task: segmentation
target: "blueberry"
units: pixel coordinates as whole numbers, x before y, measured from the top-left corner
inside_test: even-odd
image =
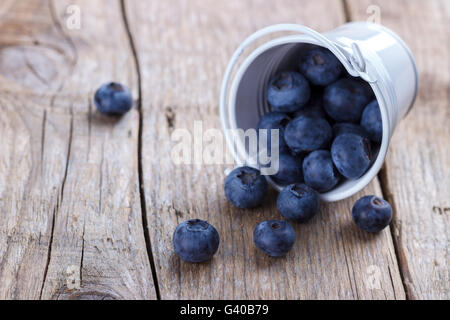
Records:
[[[133,101],[131,93],[129,89],[125,86],[119,83],[114,82],[110,82],[101,86],[95,93],[94,97],[94,101],[97,108],[100,112],[106,115],[121,115],[127,112],[131,109],[133,105]]]
[[[333,142],[331,148],[331,154],[333,162],[340,173],[345,177],[349,179],[355,179],[360,177],[366,172],[370,165],[372,160],[372,156],[370,140],[355,134],[349,133],[345,133],[338,136]]]
[[[305,55],[302,58],[299,68],[301,72],[312,84],[316,85],[325,86],[337,80],[343,69],[343,67],[339,60],[335,57],[333,53],[327,49],[321,47],[317,47],[317,48],[307,51]]]
[[[361,121],[361,125],[369,135],[370,139],[375,142],[381,142],[382,138],[382,122],[380,109],[377,101],[374,100],[368,104],[365,108],[362,114]]]
[[[369,195],[361,198],[355,203],[352,210],[352,214],[353,220],[358,227],[368,232],[378,232],[388,226],[392,218],[392,209],[389,203],[383,199],[373,195]]]
[[[240,208],[250,208],[255,207],[262,203],[266,193],[267,187],[267,180],[260,174],[259,170],[250,167],[244,166],[235,169],[225,178],[225,193],[229,201],[234,205]]]
[[[336,137],[341,134],[346,133],[351,133],[359,135],[366,138],[369,138],[369,136],[362,126],[352,123],[346,122],[342,122],[340,123],[335,123],[332,127],[334,137]]]
[[[292,184],[282,189],[278,196],[277,203],[277,207],[284,218],[302,223],[312,218],[318,212],[319,206],[319,198],[317,192],[305,184]]]
[[[360,120],[361,114],[364,108],[371,99],[371,91],[359,81],[355,79],[343,78],[333,83],[325,88],[323,99],[324,99],[324,107],[327,114],[337,122],[359,122]]]
[[[294,119],[286,126],[285,133],[285,140],[290,149],[296,154],[300,154],[306,152],[308,152],[327,147],[332,138],[332,129],[328,122],[322,118],[312,118],[300,116]]]
[[[216,252],[220,241],[218,232],[214,227],[205,221],[197,219],[193,219],[185,221],[178,225],[173,234],[173,244],[176,254],[182,259],[188,262],[202,262],[211,259]]]
[[[268,85],[267,92],[267,100],[273,111],[284,112],[294,112],[304,106],[308,101],[310,97],[310,89],[309,84],[305,78],[300,74],[296,72],[282,72],[271,79]]]
[[[287,153],[282,153],[284,154],[279,154],[278,163],[278,172],[274,175],[270,176],[272,180],[279,184],[284,185],[303,181],[302,162],[301,158],[292,155]]]
[[[268,155],[272,154],[271,153],[271,131],[269,130],[275,129],[279,129],[279,153],[288,151],[288,148],[285,142],[284,137],[284,131],[286,126],[291,119],[287,114],[278,112],[271,112],[262,116],[259,121],[257,126],[258,132],[258,136],[260,130],[266,130],[267,136],[267,145]]]
[[[264,253],[270,256],[275,257],[284,256],[287,252],[291,250],[295,242],[295,233],[291,225],[287,221],[273,220],[269,220],[259,223],[254,230],[253,236],[256,247]]]
[[[306,184],[319,192],[326,192],[330,190],[336,186],[339,181],[340,177],[339,173],[336,169],[333,163],[330,152],[327,150],[316,150],[308,155],[304,160],[303,165],[303,169],[304,179]]]

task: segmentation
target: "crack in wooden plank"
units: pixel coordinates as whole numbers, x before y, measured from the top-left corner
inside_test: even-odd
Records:
[[[80,274],[80,287],[82,287],[83,281],[83,267],[84,259],[85,241],[84,237],[85,235],[85,226],[86,222],[84,221],[83,227],[82,238],[81,255],[80,262],[80,266],[79,270]]]
[[[406,283],[407,281],[411,283],[407,261],[406,259],[402,259],[403,254],[402,252],[402,248],[400,244],[401,239],[396,239],[396,236],[398,228],[395,224],[394,216],[389,227],[392,240],[397,264],[399,267],[399,271],[402,284],[407,300],[411,300],[411,293]],[[396,206],[395,204],[395,200],[392,193],[389,188],[386,168],[387,164],[385,163],[379,172],[377,176],[379,180],[380,187],[383,198],[387,200],[391,204],[393,211],[393,217],[396,213],[395,210]]]
[[[47,278],[48,270],[50,262],[53,243],[54,232],[56,216],[59,211],[63,199],[65,183],[67,178],[71,150],[73,134],[73,118],[72,107],[71,110],[71,115],[68,144],[64,176],[62,181],[60,193],[58,198],[56,207],[53,212],[52,219],[52,224],[47,259],[44,271],[44,275],[40,293],[39,298],[41,301],[43,292]]]
[[[57,208],[54,208],[52,218],[52,223],[50,237],[48,249],[47,254],[47,260],[45,266],[43,279],[41,287],[39,296],[39,300],[42,300],[42,296],[47,277],[49,265],[50,265],[51,256],[53,241],[54,230],[55,224],[55,220]]]
[[[126,33],[128,37],[130,48],[132,52],[137,75],[138,87],[138,91],[137,108],[139,116],[138,137],[138,170],[139,192],[141,207],[143,230],[147,253],[152,272],[153,281],[155,289],[157,300],[161,300],[156,268],[152,251],[151,240],[148,228],[147,210],[144,187],[142,163],[142,147],[143,125],[142,102],[142,95],[141,72],[139,59],[133,37],[128,20],[126,6],[124,0],[120,0],[121,11]]]

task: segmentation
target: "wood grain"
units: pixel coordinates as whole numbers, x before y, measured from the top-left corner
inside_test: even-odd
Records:
[[[203,129],[220,128],[218,109],[219,86],[227,62],[235,48],[247,35],[261,27],[278,22],[291,22],[305,24],[322,31],[333,28],[344,22],[344,10],[339,1],[237,1],[140,1],[134,0],[126,2],[131,31],[137,50],[141,75],[143,128],[142,143],[142,162],[147,216],[161,297],[165,299],[189,298],[198,299],[236,298],[271,299],[405,299],[405,294],[402,285],[389,228],[375,236],[361,232],[351,222],[350,210],[355,200],[363,194],[381,194],[378,181],[374,180],[364,191],[350,199],[324,206],[317,217],[305,225],[295,225],[297,240],[295,247],[285,259],[270,259],[255,250],[252,237],[253,228],[262,220],[280,217],[274,205],[276,195],[272,191],[263,207],[252,210],[237,210],[226,201],[223,189],[224,165],[175,165],[169,156],[174,143],[170,136],[177,128],[193,131],[194,121],[202,121]],[[217,228],[221,237],[219,251],[211,262],[200,264],[186,264],[173,253],[171,239],[177,223],[190,218],[206,219]]]
[[[449,299],[448,266],[448,239],[450,204],[450,72],[450,40],[448,26],[450,22],[450,9],[449,2],[444,0],[418,1],[380,1],[351,1],[347,3],[351,18],[356,20],[365,19],[366,9],[369,5],[378,5],[381,15],[381,23],[400,35],[411,49],[415,57],[419,71],[419,94],[413,109],[396,130],[391,143],[382,177],[383,189],[394,206],[395,214],[392,227],[400,265],[408,296],[412,299]]]
[[[211,0],[125,1],[126,13],[122,9],[120,1],[95,1],[3,0],[0,7],[0,156],[0,299],[154,299],[158,297],[153,279],[151,262],[154,258],[160,298],[220,299],[224,298],[259,299],[448,299],[448,226],[450,169],[449,92],[449,48],[448,25],[450,6],[444,0],[418,1],[344,1],[293,1],[233,0],[220,2]],[[297,240],[294,250],[284,259],[269,259],[253,247],[252,230],[262,220],[280,218],[274,205],[276,194],[271,190],[262,208],[239,211],[227,202],[223,190],[225,164],[175,165],[170,156],[175,143],[170,136],[179,128],[193,133],[194,121],[201,121],[204,129],[220,129],[218,110],[219,87],[226,64],[237,45],[250,33],[266,25],[281,22],[301,23],[323,32],[341,24],[349,17],[355,20],[367,20],[369,5],[377,5],[381,11],[381,23],[393,29],[411,46],[419,67],[421,84],[416,105],[394,135],[384,170],[367,188],[350,199],[323,206],[318,216],[305,225],[295,225]],[[204,218],[218,228],[221,239],[219,251],[210,263],[186,264],[173,254],[171,238],[177,223],[190,218]],[[385,195],[394,206],[395,214],[391,228],[373,236],[360,231],[351,222],[350,209],[355,200],[365,194]],[[136,99],[137,107],[122,118],[110,119],[97,114],[91,102],[92,93],[100,84],[113,79],[129,84]],[[68,29],[69,4],[81,9],[81,29]],[[130,36],[122,14],[127,14]]]
[[[0,103],[2,110],[0,125],[0,221],[0,298],[17,299],[104,299],[131,298],[152,299],[156,297],[148,255],[143,234],[138,178],[138,130],[139,114],[135,109],[122,118],[108,119],[98,114],[91,104],[92,94],[99,85],[107,81],[116,80],[128,84],[136,97],[138,84],[135,64],[119,1],[30,1],[6,1],[0,9]],[[69,4],[81,8],[81,29],[69,30],[66,24]]]

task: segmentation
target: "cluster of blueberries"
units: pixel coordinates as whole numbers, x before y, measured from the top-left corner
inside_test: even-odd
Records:
[[[319,193],[330,191],[345,179],[356,179],[362,176],[371,166],[382,139],[382,125],[380,109],[369,85],[361,79],[353,78],[347,74],[338,59],[328,50],[317,46],[303,54],[298,71],[286,71],[275,75],[268,83],[266,94],[267,101],[272,111],[262,116],[257,127],[258,131],[267,130],[267,150],[271,150],[270,130],[279,129],[278,151],[278,172],[270,177],[274,182],[284,187],[278,195],[277,208],[283,217],[291,221],[302,223],[312,218],[319,210]],[[191,262],[200,262],[210,259],[219,247],[219,236],[217,230],[205,221],[196,219],[183,222],[176,229],[173,236],[174,251],[184,260]],[[233,170],[225,179],[225,193],[227,198],[235,206],[243,209],[256,207],[262,203],[268,187],[267,181],[257,169],[244,165]],[[295,244],[295,233],[290,223],[284,220],[269,220],[259,223],[254,230],[253,236],[256,247],[264,253],[273,257],[284,256]],[[388,202],[376,196],[364,196],[356,202],[352,210],[353,220],[358,227],[369,232],[377,232],[383,229],[391,222],[392,210]]]
[[[351,77],[344,72],[342,64],[329,50],[318,47],[306,52],[299,66],[300,72],[290,71],[279,73],[270,80],[267,90],[267,99],[272,111],[262,116],[258,124],[258,131],[267,129],[267,136],[271,135],[269,130],[279,129],[279,172],[271,177],[274,182],[283,185],[302,182],[322,193],[332,190],[342,179],[355,179],[360,177],[369,169],[382,137],[382,123],[380,109],[371,89],[363,80]],[[271,151],[271,140],[268,138],[267,149]]]
[[[350,77],[336,57],[328,50],[321,47],[316,47],[303,54],[298,71],[287,71],[277,74],[270,80],[267,90],[267,101],[272,111],[262,116],[258,124],[259,131],[268,130],[267,150],[271,150],[270,130],[279,129],[278,158],[278,172],[270,177],[274,182],[284,186],[277,199],[277,208],[283,217],[291,221],[302,223],[312,218],[319,210],[319,193],[330,191],[345,179],[356,179],[362,176],[371,165],[382,138],[382,125],[380,109],[371,89],[364,81]],[[200,262],[211,259],[218,249],[220,239],[217,230],[207,222],[199,219],[191,219],[179,224],[173,234],[173,244],[176,254],[187,262]],[[267,181],[257,169],[244,165],[233,170],[225,179],[225,193],[231,204],[244,209],[259,206],[265,197],[268,186]],[[255,246],[267,255],[275,257],[284,256],[295,244],[295,233],[290,223],[284,220],[268,220],[257,225],[253,234]],[[358,227],[369,232],[379,232],[391,222],[392,210],[388,202],[376,196],[364,196],[356,202],[352,210],[353,220]],[[130,110],[133,104],[132,96],[128,88],[119,83],[111,82],[100,87],[95,93],[94,102],[100,112],[107,115],[121,115]]]

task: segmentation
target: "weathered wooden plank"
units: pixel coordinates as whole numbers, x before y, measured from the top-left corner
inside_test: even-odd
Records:
[[[202,121],[203,129],[220,128],[218,109],[219,86],[227,62],[237,45],[250,33],[266,25],[283,22],[303,23],[319,30],[330,29],[344,22],[344,12],[340,2],[334,1],[224,1],[136,1],[126,1],[132,34],[136,44],[142,78],[142,110],[144,123],[142,141],[142,158],[148,222],[160,290],[162,299],[179,298],[210,299],[215,298],[271,298],[276,299],[355,298],[404,299],[404,294],[389,229],[377,235],[369,235],[358,230],[351,222],[350,209],[357,197],[324,206],[317,218],[305,225],[296,225],[297,242],[294,250],[285,259],[271,259],[261,255],[253,246],[252,233],[257,223],[268,218],[280,218],[274,205],[275,195],[273,191],[262,208],[244,211],[234,208],[226,201],[223,189],[224,165],[174,165],[169,154],[176,143],[171,141],[171,133],[177,129],[188,129],[192,134],[195,121]],[[211,262],[200,264],[188,264],[179,260],[173,252],[171,238],[177,223],[189,218],[206,219],[216,226],[221,236],[219,251]],[[381,194],[378,181],[374,180],[361,194]]]
[[[0,154],[1,207],[0,244],[0,297],[5,298],[104,299],[113,298],[156,298],[143,232],[138,179],[138,113],[135,109],[121,119],[108,119],[98,114],[90,102],[94,90],[102,83],[113,79],[128,84],[137,97],[137,75],[119,1],[31,1],[11,2],[7,11],[2,11],[0,23],[2,30],[0,37],[0,99],[2,107]],[[82,27],[77,29],[74,13],[79,9]],[[75,6],[75,11],[65,11],[70,5]]]
[[[400,35],[411,48],[419,68],[419,94],[414,107],[407,117],[395,131],[382,178],[383,187],[394,206],[395,214],[392,226],[401,270],[404,280],[408,297],[414,299],[449,299],[448,270],[448,239],[450,203],[450,131],[449,127],[450,115],[450,99],[449,95],[450,71],[449,61],[450,51],[449,25],[450,9],[448,1],[433,0],[429,1],[351,1],[347,2],[351,19],[364,19],[367,6],[372,5],[378,6],[382,24],[390,28]]]
[[[1,133],[0,174],[1,184],[0,267],[0,298],[39,298],[46,267],[48,250],[50,244],[53,213],[57,207],[61,185],[65,170],[69,137],[70,117],[63,113],[49,113],[44,106],[51,106],[51,90],[55,91],[61,78],[54,79],[52,88],[47,87],[45,75],[51,76],[55,69],[50,63],[58,58],[61,65],[69,65],[68,61],[62,63],[65,57],[60,54],[61,50],[69,51],[67,44],[62,37],[54,33],[55,41],[60,43],[57,51],[49,45],[36,45],[42,40],[32,34],[38,34],[45,30],[53,30],[50,18],[43,18],[49,11],[39,10],[40,3],[34,2],[25,7],[23,2],[15,4],[9,2],[0,22],[3,31],[1,35],[1,60],[0,71],[2,119],[0,129]],[[40,58],[40,65],[36,67],[30,61],[32,56]],[[40,67],[48,73],[42,76],[35,70]],[[45,141],[45,134],[52,137],[50,149],[50,140]],[[49,94],[44,94],[42,90],[49,90]],[[45,162],[43,152],[46,148]],[[32,11],[34,19],[30,18]],[[28,16],[23,14],[30,11]]]

